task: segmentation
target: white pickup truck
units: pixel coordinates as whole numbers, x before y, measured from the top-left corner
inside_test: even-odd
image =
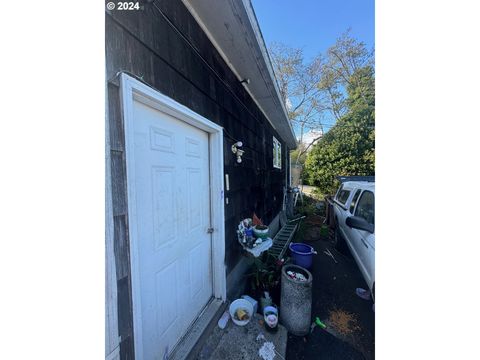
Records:
[[[334,213],[335,219],[335,245],[339,250],[346,244],[354,258],[371,292],[373,299],[375,294],[375,209],[374,205],[375,191],[375,183],[373,177],[341,177],[340,180],[342,182],[333,200]]]

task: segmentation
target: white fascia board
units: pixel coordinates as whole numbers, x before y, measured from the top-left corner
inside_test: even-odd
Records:
[[[239,82],[243,80],[243,78],[239,74],[232,63],[222,50],[222,49],[217,42],[208,29],[206,25],[205,25],[200,17],[190,3],[186,0],[182,0],[182,1],[197,22],[204,32],[212,44],[219,53],[222,58],[236,77]],[[272,127],[276,130],[275,126],[267,114],[259,103],[255,97],[248,88],[246,85],[244,88],[259,108],[268,121]]]
[[[274,73],[269,54],[260,28],[254,11],[250,0],[242,0],[251,25],[264,60],[267,69],[269,73],[278,99],[281,105],[282,110],[287,123],[290,129],[291,135],[296,143],[296,137],[292,126],[287,114],[285,104],[281,96],[276,77]]]
[[[269,93],[270,103],[266,102],[265,95],[259,95],[253,84],[249,86],[244,84],[245,89],[271,125],[278,133],[290,149],[297,148],[297,143],[291,123],[288,118],[285,106],[280,93],[270,60],[256,17],[249,1],[245,0],[233,3],[229,0],[219,3],[207,0],[182,0],[182,1],[226,63],[239,81],[243,80],[246,76],[237,70],[235,63],[241,61],[235,57],[231,48],[224,49],[223,47],[212,33],[212,29],[206,23],[218,21],[232,16],[243,17],[243,24],[248,23],[251,31],[246,34],[240,31],[234,34],[247,35],[251,43],[255,44],[254,54],[255,60],[249,59],[249,55],[241,58],[245,61],[248,61],[249,69],[256,69],[256,77],[250,76],[250,80],[264,79],[263,91]],[[238,35],[239,45],[244,39]],[[217,29],[213,28],[214,33],[220,31],[217,23]],[[245,68],[245,63],[238,63],[239,66]],[[235,47],[235,51],[240,51],[239,47]],[[205,9],[207,2],[209,11]],[[226,55],[230,51],[230,56]]]

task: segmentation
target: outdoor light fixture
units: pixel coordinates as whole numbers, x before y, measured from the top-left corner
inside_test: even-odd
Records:
[[[244,150],[242,150],[239,148],[243,146],[243,143],[240,141],[238,141],[231,146],[232,153],[234,153],[237,157],[237,163],[241,163],[242,162],[242,158],[241,158],[244,153]]]
[[[246,78],[242,80],[241,79],[240,83],[244,83],[249,84],[250,83],[250,79],[248,78]]]

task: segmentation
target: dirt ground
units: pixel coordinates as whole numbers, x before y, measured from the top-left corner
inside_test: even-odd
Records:
[[[365,359],[370,360],[375,358],[375,314],[372,309],[373,301],[360,299],[354,292],[357,287],[368,288],[353,258],[349,253],[345,254],[338,252],[334,247],[326,231],[320,231],[322,219],[312,205],[313,201],[307,197],[308,206],[304,207],[308,216],[304,221],[294,241],[307,243],[314,247],[318,254],[314,256],[314,262],[311,270],[313,277],[313,293],[312,318],[319,317],[321,321],[327,325],[326,330],[316,327],[313,332],[305,337],[297,337],[289,334],[287,346],[287,360],[352,359]],[[338,263],[324,253],[328,248]]]

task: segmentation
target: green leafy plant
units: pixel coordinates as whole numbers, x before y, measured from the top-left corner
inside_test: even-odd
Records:
[[[280,280],[280,275],[281,267],[283,263],[278,261],[276,257],[267,252],[263,256],[262,258],[254,258],[254,262],[252,266],[252,271],[247,275],[250,279],[251,283],[251,287],[253,291],[271,291],[279,284]]]
[[[367,66],[356,70],[351,76],[347,88],[347,111],[327,133],[314,145],[305,162],[304,174],[308,179],[309,183],[316,186],[325,194],[333,194],[339,185],[336,176],[361,175],[375,175],[375,87],[374,68]]]

